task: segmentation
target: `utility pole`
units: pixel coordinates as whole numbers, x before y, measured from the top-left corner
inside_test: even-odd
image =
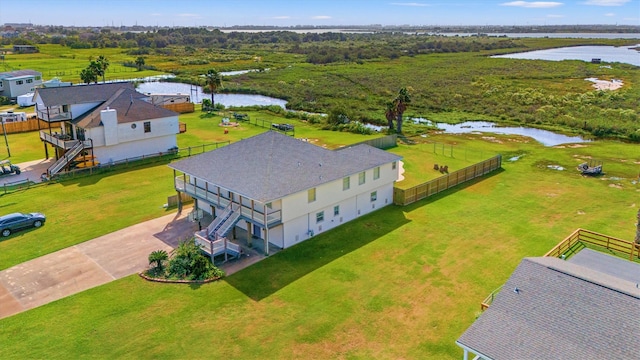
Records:
[[[2,123],[2,128],[5,140],[5,142],[7,150],[8,157],[10,157],[11,156],[7,136],[4,119],[2,118],[0,118],[0,123]]]

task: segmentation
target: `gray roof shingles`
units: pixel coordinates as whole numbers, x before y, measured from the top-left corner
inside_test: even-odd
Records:
[[[109,83],[58,87],[44,88],[40,88],[36,89],[36,94],[39,94],[43,102],[44,106],[49,107],[62,105],[104,102],[110,98],[120,89],[125,88],[135,90],[133,83],[127,82],[119,82],[117,83]],[[146,95],[136,92],[136,98],[144,98]]]
[[[385,164],[400,160],[400,156],[366,145],[358,145],[338,151],[329,150],[282,134],[275,131],[269,131],[212,151],[170,164],[170,167],[252,199],[265,203],[339,179]]]
[[[24,76],[30,76],[41,75],[41,73],[37,71],[33,70],[25,69],[23,70],[18,70],[6,72],[0,72],[0,79],[7,79],[19,77]]]
[[[120,88],[108,99],[100,105],[73,121],[77,125],[86,129],[101,126],[101,116],[100,112],[108,108],[116,110],[118,123],[126,123],[138,121],[143,121],[169,117],[178,115],[177,113],[159,106],[157,106],[140,99],[140,93],[128,88]]]
[[[637,316],[640,312],[640,290],[633,283],[581,266],[560,259],[548,258],[525,258],[518,266],[492,304],[467,330],[458,340],[460,344],[492,359],[626,359],[637,358],[637,341],[640,337],[640,322]]]

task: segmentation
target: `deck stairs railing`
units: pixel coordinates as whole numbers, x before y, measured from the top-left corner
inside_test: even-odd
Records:
[[[85,149],[92,147],[92,143],[90,139],[89,141],[79,141],[74,145],[61,157],[53,164],[48,168],[47,172],[49,177],[53,176],[59,172],[64,168]]]
[[[225,236],[237,222],[238,218],[239,218],[241,213],[239,205],[234,203],[230,203],[225,209],[222,214],[215,219],[207,228],[207,236],[211,239],[216,240]]]

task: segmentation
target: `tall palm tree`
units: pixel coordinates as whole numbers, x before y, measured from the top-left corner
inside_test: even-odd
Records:
[[[215,105],[214,99],[214,95],[217,90],[217,89],[221,87],[221,78],[220,73],[213,69],[209,69],[205,75],[206,86],[208,87],[211,93],[211,106],[214,107]]]
[[[96,61],[97,67],[99,71],[99,75],[101,75],[103,80],[103,84],[105,81],[105,77],[106,71],[110,64],[108,60],[104,55],[100,55],[97,59]]]
[[[388,122],[388,124],[389,130],[393,130],[394,126],[393,121],[395,120],[396,116],[396,107],[395,102],[391,101],[387,103],[387,104],[385,112],[385,116]]]
[[[397,128],[397,132],[401,135],[402,131],[403,114],[407,107],[407,104],[411,102],[411,98],[408,92],[407,88],[404,87],[399,90],[398,96],[394,100],[396,114]]]

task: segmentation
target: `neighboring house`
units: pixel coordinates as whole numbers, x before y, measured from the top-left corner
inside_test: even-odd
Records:
[[[491,305],[466,331],[456,342],[464,351],[464,359],[468,359],[470,354],[475,354],[474,359],[631,359],[638,358],[637,342],[640,337],[640,264],[588,249],[583,249],[567,261],[553,257],[525,258],[515,270]]]
[[[179,161],[168,165],[174,169],[176,191],[195,197],[196,207],[216,217],[202,236],[212,241],[223,239],[234,226],[247,230],[249,242],[252,237],[263,239],[265,253],[269,253],[269,247],[286,248],[382,207],[392,204],[394,182],[398,180],[400,172],[400,156],[363,144],[336,150],[328,150],[274,131],[269,131],[215,150]]]
[[[136,91],[132,83],[99,84],[44,88],[37,89],[34,98],[38,118],[50,124],[49,129],[40,132],[41,140],[55,148],[58,161],[49,168],[48,172],[50,176],[64,169],[68,169],[75,164],[81,155],[91,162],[78,166],[80,167],[113,162],[167,152],[177,147],[176,135],[179,131],[178,114],[174,112],[150,103],[147,96]],[[52,133],[52,127],[61,127],[61,133]],[[48,158],[48,151],[46,145],[45,150]]]
[[[7,98],[15,99],[19,96],[29,93],[33,93],[36,87],[39,87],[42,83],[42,75],[40,72],[33,70],[19,70],[15,71],[5,72],[0,73],[0,96],[9,97]]]
[[[35,53],[39,52],[39,50],[36,46],[30,45],[13,45],[13,52],[16,53]]]

